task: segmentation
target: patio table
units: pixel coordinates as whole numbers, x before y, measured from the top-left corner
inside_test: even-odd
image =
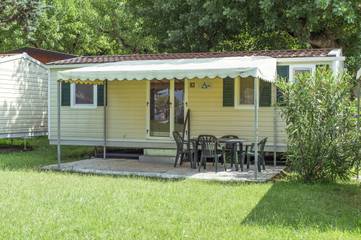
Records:
[[[237,159],[239,158],[238,153],[238,146],[241,154],[242,154],[243,150],[243,143],[246,141],[242,139],[233,139],[219,138],[218,141],[219,144],[227,144],[236,145],[234,149],[233,157],[231,163],[231,167],[232,167],[234,163],[237,172],[239,169],[238,163],[241,167],[242,172],[243,170],[243,163],[240,155],[240,158],[237,164]],[[192,146],[191,162],[191,166],[192,168],[196,168],[196,164],[198,159],[198,152],[199,148],[198,137],[194,137],[190,139]]]
[[[232,168],[234,163],[236,170],[237,172],[239,169],[239,164],[241,168],[241,171],[243,171],[243,160],[245,159],[242,159],[243,147],[243,143],[246,141],[242,139],[235,139],[219,138],[218,141],[221,144],[225,144],[225,145],[229,144],[235,146],[234,148],[233,146],[233,157],[231,160],[231,166]],[[238,148],[240,152],[240,153],[239,157],[238,155]],[[237,160],[238,158],[238,162],[237,164]],[[224,160],[225,162],[225,159]]]

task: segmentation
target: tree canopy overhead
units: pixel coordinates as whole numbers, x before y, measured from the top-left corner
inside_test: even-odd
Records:
[[[0,3],[0,50],[8,50],[13,44],[15,49],[19,45],[23,45],[27,44],[31,40],[32,34],[36,27],[38,18],[39,18],[45,9],[45,5],[43,1],[37,0],[2,0]]]
[[[256,0],[252,1],[240,0],[156,0],[149,1],[138,0],[2,0],[0,4],[0,50],[7,50],[27,46],[40,47],[83,55],[102,54],[168,52],[203,51],[246,50],[281,49],[292,49],[314,47],[342,47],[346,55],[351,57],[349,61],[355,65],[361,53],[361,4],[359,0]]]
[[[281,43],[284,48],[301,46],[318,47],[341,47],[354,48],[355,44],[359,48],[361,37],[361,4],[359,0],[313,0],[309,1],[291,0],[265,0],[243,1],[209,0],[187,0],[183,1],[163,0],[144,1],[140,0],[129,0],[128,5],[132,13],[144,20],[144,30],[158,38],[160,47],[171,50],[181,47],[187,50],[208,50],[217,47],[225,41],[246,41],[255,37],[259,47],[274,47]],[[257,38],[265,39],[261,43]]]

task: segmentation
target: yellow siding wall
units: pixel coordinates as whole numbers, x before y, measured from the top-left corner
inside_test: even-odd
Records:
[[[144,139],[146,134],[145,132],[146,124],[146,81],[112,81],[108,83],[108,89],[107,130],[108,140],[133,139]],[[103,107],[101,106],[94,109],[86,109],[72,108],[69,106],[63,106],[61,109],[61,135],[63,140],[97,140],[101,141],[103,138]],[[51,72],[51,85],[50,94],[51,98],[50,109],[51,114],[50,125],[50,139],[57,139],[57,119],[56,98],[57,94],[56,77],[56,70]]]
[[[211,88],[205,89],[197,87],[188,89],[188,106],[191,111],[191,135],[196,136],[200,134],[212,134],[218,136],[229,134],[237,135],[248,141],[252,141],[254,113],[253,108],[240,110],[233,107],[223,107],[223,85],[221,79],[212,80]],[[110,81],[108,85],[108,140],[146,140],[146,123],[147,81]],[[73,109],[69,107],[62,107],[62,139],[67,140],[96,140],[101,141],[103,138],[103,107],[98,107],[95,109]],[[276,126],[274,126],[274,110],[271,106],[267,108],[260,108],[259,123],[259,132],[261,137],[269,137],[268,144],[273,144],[274,138],[274,128],[277,128],[277,144],[285,144],[284,124],[281,120],[279,113],[276,113]],[[56,139],[56,91],[55,70],[51,71],[51,125],[50,139]]]
[[[103,136],[103,107],[98,107],[95,109],[75,109],[68,106],[62,106],[61,109],[61,133],[62,139],[87,140],[87,139],[98,140],[102,140]],[[50,74],[50,120],[49,139],[57,139],[57,92],[56,71],[51,71]]]
[[[223,135],[236,135],[248,141],[253,141],[254,131],[254,112],[253,107],[246,109],[236,109],[233,107],[223,107],[223,83],[222,79],[215,79],[210,82],[212,87],[205,89],[201,89],[197,83],[195,88],[189,88],[188,97],[188,105],[191,111],[191,135],[196,136],[200,134],[211,134],[219,137]],[[279,111],[275,112],[273,107],[261,107],[259,111],[259,133],[260,137],[268,137],[268,144],[273,144],[274,140],[274,129],[276,129],[277,144],[286,144],[286,138],[284,128],[284,123],[281,119]],[[274,115],[276,118],[276,125],[274,125]]]
[[[0,63],[0,137],[15,136],[26,136],[44,132],[42,133],[47,133],[47,109],[48,71],[43,67],[27,59],[18,59]]]
[[[109,83],[108,89],[109,93],[109,104],[108,113],[110,130],[108,133],[108,137],[115,140],[120,139],[144,139],[146,135],[146,81],[114,81]]]

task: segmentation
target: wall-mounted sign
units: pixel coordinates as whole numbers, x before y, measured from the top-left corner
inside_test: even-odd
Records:
[[[207,89],[212,87],[212,81],[207,79],[202,80],[204,79],[197,81],[197,88],[206,89]]]
[[[208,79],[202,79],[198,80],[192,81],[189,83],[189,87],[192,88],[208,89],[208,88],[212,87],[212,81]]]

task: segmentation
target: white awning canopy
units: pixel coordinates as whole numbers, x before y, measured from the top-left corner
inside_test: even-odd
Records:
[[[270,82],[274,82],[276,78],[276,59],[270,57],[258,56],[252,57],[235,57],[191,59],[165,60],[150,60],[128,61],[99,64],[92,66],[69,70],[62,71],[58,73],[58,80],[67,81],[74,81],[131,80],[150,80],[173,79],[212,78],[219,77],[223,78],[228,77],[253,77],[262,79]]]

